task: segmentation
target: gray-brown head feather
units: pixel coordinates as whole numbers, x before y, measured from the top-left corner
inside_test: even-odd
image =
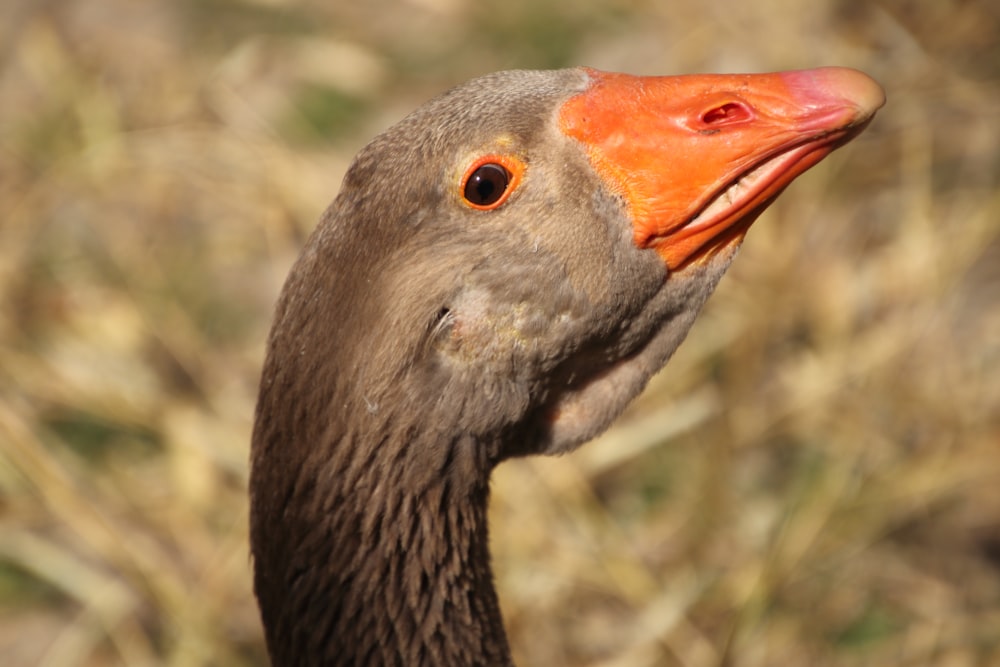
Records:
[[[622,202],[595,175],[581,146],[558,131],[555,116],[559,104],[588,85],[583,69],[552,72],[505,72],[474,81],[427,104],[367,146],[351,166],[341,190],[293,268],[279,302],[264,368],[253,436],[251,535],[258,593],[273,661],[279,665],[498,665],[510,661],[490,572],[485,516],[490,469],[507,456],[568,451],[606,428],[672,354],[729,261],[726,255],[671,277],[655,251],[636,249]],[[526,162],[523,183],[496,211],[478,211],[460,202],[458,180],[473,159],[501,148]]]

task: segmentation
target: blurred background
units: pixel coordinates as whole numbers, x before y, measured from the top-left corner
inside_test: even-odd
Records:
[[[564,459],[510,461],[495,475],[492,534],[498,583],[516,657],[522,665],[621,667],[665,665],[998,665],[1000,652],[1000,4],[991,0],[642,1],[284,0],[4,0],[0,12],[0,658],[4,666],[264,665],[265,653],[249,580],[246,486],[249,433],[264,339],[280,283],[358,148],[421,102],[466,78],[497,69],[586,65],[635,73],[768,71],[836,64],[862,68],[885,85],[889,102],[864,135],[801,178],[752,229],[740,256],[677,356],[612,432]]]

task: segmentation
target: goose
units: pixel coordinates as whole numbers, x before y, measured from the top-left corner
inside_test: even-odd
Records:
[[[859,134],[885,100],[881,87],[861,71],[835,67],[752,75],[633,76],[581,67],[554,71],[506,71],[479,77],[431,100],[366,145],[352,161],[339,192],[303,248],[281,291],[266,349],[251,443],[250,532],[254,585],[273,665],[500,666],[513,664],[489,561],[487,514],[491,470],[511,456],[566,454],[606,429],[671,356],[727,268],[754,220],[795,177]]]

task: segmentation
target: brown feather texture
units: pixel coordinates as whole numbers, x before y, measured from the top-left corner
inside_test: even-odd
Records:
[[[472,81],[432,100],[362,149],[289,276],[277,307],[261,381],[252,444],[251,537],[255,585],[274,665],[510,665],[511,659],[494,587],[488,548],[487,511],[491,470],[512,456],[566,453],[605,429],[669,359],[728,266],[738,241],[672,272],[655,249],[636,247],[628,201],[595,170],[586,146],[561,132],[557,115],[565,102],[592,86],[592,70],[502,72]],[[485,212],[462,203],[457,182],[474,157],[502,150],[525,163],[525,179],[502,206]]]

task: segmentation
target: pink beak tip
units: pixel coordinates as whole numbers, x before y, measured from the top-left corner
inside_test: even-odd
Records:
[[[841,67],[822,67],[817,69],[799,70],[782,73],[787,86],[805,105],[816,104],[827,105],[834,99],[840,99],[857,109],[860,120],[866,120],[885,104],[886,99],[884,90],[877,82],[865,73],[851,68]]]

